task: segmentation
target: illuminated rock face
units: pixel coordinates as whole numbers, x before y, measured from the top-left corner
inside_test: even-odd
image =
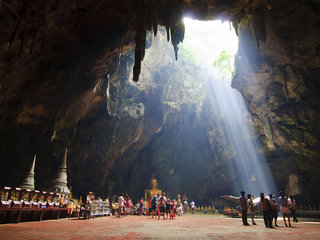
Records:
[[[319,103],[320,99],[319,88],[320,59],[317,55],[319,51],[319,28],[314,28],[314,23],[320,20],[317,10],[320,6],[313,1],[311,5],[300,3],[296,5],[278,2],[264,17],[266,32],[266,41],[260,42],[259,48],[255,46],[254,34],[251,28],[252,24],[250,17],[243,21],[240,27],[239,44],[239,55],[236,59],[236,73],[233,79],[233,86],[239,90],[246,100],[248,108],[251,112],[255,127],[263,146],[273,173],[280,189],[285,189],[288,193],[297,194],[302,192],[310,197],[315,194],[312,189],[315,189],[320,179],[318,174],[319,170],[319,159],[320,155],[319,148],[319,136],[320,122],[316,119],[320,118]],[[294,10],[299,6],[299,12]],[[317,49],[313,54],[311,49]]]
[[[151,162],[158,167],[159,173],[164,179],[175,171],[162,168],[161,154],[167,154],[168,146],[180,144],[180,150],[174,153],[195,153],[195,158],[205,153],[197,145],[202,134],[212,131],[193,121],[188,108],[183,104],[167,101],[171,108],[164,108],[158,101],[162,96],[157,88],[146,91],[137,91],[132,102],[129,96],[122,96],[109,106],[108,98],[112,99],[116,90],[131,86],[123,83],[124,66],[120,65],[131,51],[135,41],[136,25],[136,1],[96,1],[92,4],[85,0],[76,2],[44,1],[1,3],[0,70],[0,135],[0,154],[1,164],[0,184],[15,186],[20,184],[28,167],[27,160],[33,157],[34,152],[38,153],[35,181],[40,190],[48,189],[57,171],[60,161],[59,157],[65,146],[69,146],[69,179],[76,195],[93,190],[99,195],[114,193],[123,186],[129,187],[127,191],[140,191],[137,185],[146,186],[151,176],[140,179],[141,174],[149,174],[151,169],[135,168],[139,164],[146,167]],[[241,92],[246,100],[273,174],[280,188],[284,189],[292,184],[289,179],[290,174],[296,174],[302,193],[311,199],[320,198],[314,191],[319,181],[319,88],[319,1],[255,1],[251,7],[247,1],[183,1],[182,10],[191,12],[196,18],[204,20],[220,16],[233,20],[239,31],[241,60],[237,59],[238,68],[232,84]],[[230,177],[222,174],[224,163],[218,161],[210,168],[202,161],[192,168],[201,173],[210,169],[222,178],[214,184],[199,188],[201,182],[212,182],[194,175],[199,181],[192,190],[204,198],[213,188],[216,194],[226,189],[217,188],[230,185]],[[179,134],[187,128],[192,136],[189,142],[179,143]],[[219,155],[220,144],[208,141],[209,147],[216,149],[213,153]],[[175,8],[171,8],[170,17],[171,25],[175,23]],[[189,182],[182,178],[183,192],[190,188]],[[169,109],[178,105],[181,109],[170,116]],[[168,91],[167,99],[177,99],[173,91]],[[167,145],[163,142],[170,133],[172,143]],[[168,125],[163,128],[163,122],[169,115]],[[151,159],[151,154],[158,151],[157,158]],[[129,179],[123,179],[131,173],[132,181],[128,184]],[[224,134],[220,128],[214,134]],[[127,62],[133,64],[132,54]],[[203,121],[211,119],[202,114]],[[159,18],[159,24],[167,25]],[[155,8],[154,13],[163,13]],[[159,139],[154,138],[159,132]]]

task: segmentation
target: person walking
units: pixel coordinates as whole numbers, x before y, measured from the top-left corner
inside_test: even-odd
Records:
[[[280,191],[279,194],[280,195],[279,200],[281,207],[281,209],[283,217],[284,222],[286,227],[288,227],[287,222],[286,224],[286,219],[285,219],[287,216],[288,220],[289,227],[291,227],[289,211],[289,203],[288,199],[282,191]]]
[[[252,225],[257,225],[254,220],[255,211],[255,207],[253,201],[253,196],[252,194],[248,194],[247,196],[248,200],[247,199],[248,203],[248,210],[249,210],[251,215]]]
[[[290,195],[289,198],[290,203],[289,204],[289,208],[291,212],[293,218],[293,222],[298,222],[298,220],[296,216],[296,202],[292,195]]]
[[[247,199],[246,199],[244,194],[246,193],[243,191],[241,191],[241,195],[239,199],[241,210],[242,215],[242,219],[243,225],[247,226],[249,225],[247,221],[247,214],[248,208]]]
[[[266,197],[265,199],[264,193],[260,193],[260,214],[262,211],[265,225],[265,227],[269,228],[273,228],[272,223],[270,217],[270,204],[268,199]]]
[[[273,217],[274,219],[275,225],[273,226],[279,227],[279,225],[277,225],[277,222],[278,214],[280,211],[280,209],[275,199],[273,199],[273,203],[274,209],[275,210],[274,213]]]
[[[270,193],[269,195],[269,199],[270,213],[269,211],[270,217],[270,222],[271,226],[273,226],[272,222],[273,223],[274,216],[275,218],[276,211],[273,199],[274,195]]]

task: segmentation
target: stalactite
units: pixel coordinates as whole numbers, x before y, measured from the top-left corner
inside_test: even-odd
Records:
[[[167,40],[169,43],[170,39],[170,30],[169,26],[166,26],[166,30]]]
[[[171,28],[171,41],[173,45],[175,53],[175,57],[177,61],[178,58],[178,44],[183,42],[184,37],[185,27],[183,22],[181,18],[180,22],[179,22]]]
[[[158,28],[157,23],[153,23],[153,25],[154,37],[158,36],[157,35]]]
[[[158,29],[159,9],[159,0],[154,0],[150,1],[147,1],[147,16],[146,20],[147,24],[146,28],[149,30],[153,29],[154,35],[155,37],[157,34]]]
[[[176,60],[178,56],[178,44],[182,42],[184,38],[184,34],[185,30],[184,24],[182,20],[182,11],[183,1],[181,0],[162,1],[158,0],[139,0],[137,6],[136,34],[135,59],[135,64],[133,68],[133,81],[138,82],[141,69],[141,63],[144,57],[145,52],[146,36],[146,31],[153,29],[154,33],[154,36],[156,36],[158,28],[158,22],[162,23],[166,27],[167,35],[167,40],[170,41],[170,37],[174,48]]]
[[[144,57],[145,51],[146,30],[146,1],[144,0],[140,0],[138,5],[137,24],[136,40],[135,53],[135,64],[133,68],[133,81],[137,82],[139,79],[139,77],[141,69],[141,63]]]
[[[258,48],[259,48],[260,42],[265,42],[266,40],[266,32],[264,16],[265,12],[265,8],[266,7],[262,6],[258,8],[253,10],[252,21],[252,28],[254,36],[255,37]]]
[[[171,41],[173,45],[175,53],[175,57],[177,61],[178,57],[178,44],[183,42],[184,36],[185,28],[182,17],[182,1],[180,0],[173,0],[175,1],[170,1],[167,6],[167,10],[166,14],[168,27],[170,28],[170,33]],[[167,36],[168,34],[168,29],[167,31]]]
[[[153,11],[153,15],[154,13],[153,17],[152,28],[153,28],[154,36],[155,37],[157,36],[158,26],[158,21],[159,15],[158,17],[159,7],[159,1],[157,0],[154,2]]]
[[[153,6],[153,1],[146,1],[145,10],[145,23],[146,29],[151,29],[154,21],[155,13],[154,14],[155,9],[151,6]]]
[[[234,29],[237,36],[239,36],[239,23],[234,20],[232,23]]]

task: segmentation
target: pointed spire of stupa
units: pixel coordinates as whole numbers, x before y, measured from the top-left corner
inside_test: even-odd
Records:
[[[66,148],[60,165],[58,169],[57,177],[53,180],[51,190],[55,192],[63,193],[68,194],[70,193],[70,191],[67,185],[67,155],[68,149]]]
[[[35,189],[34,184],[34,173],[36,157],[36,155],[35,153],[32,165],[24,180],[23,179],[23,183],[20,186],[20,188],[27,189],[35,190],[33,189]]]

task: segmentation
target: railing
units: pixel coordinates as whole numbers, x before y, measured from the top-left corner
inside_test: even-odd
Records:
[[[101,202],[95,201],[91,204],[90,209],[90,213],[91,217],[104,216],[110,215],[110,204],[105,202]]]
[[[81,208],[79,215],[79,218],[81,218],[81,216],[86,219],[93,218],[101,216],[106,216],[111,214],[110,204],[106,202],[93,201],[91,204],[87,204]]]

